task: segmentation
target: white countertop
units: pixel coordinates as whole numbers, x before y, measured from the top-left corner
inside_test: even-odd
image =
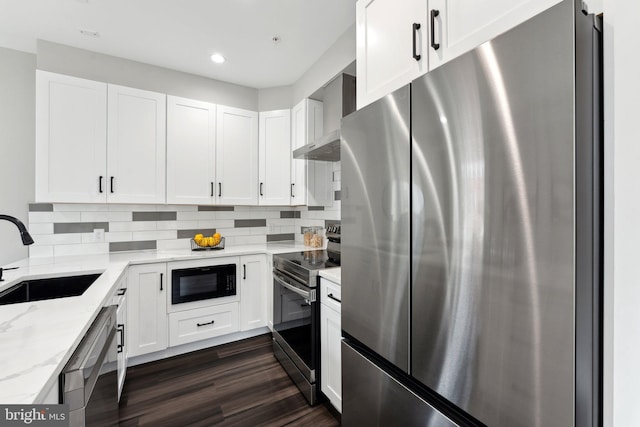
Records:
[[[334,268],[330,268],[322,270],[319,273],[320,276],[325,278],[337,284],[341,285],[341,269],[340,267],[336,267]]]
[[[41,402],[45,394],[58,380],[58,376],[102,307],[110,303],[117,283],[128,265],[254,254],[273,254],[305,250],[304,245],[292,242],[278,242],[269,244],[228,247],[220,251],[193,252],[189,250],[177,251],[147,251],[100,255],[47,258],[28,258],[2,267],[20,266],[16,269],[4,272],[5,281],[0,283],[0,291],[26,279],[96,273],[103,273],[81,296],[6,305],[0,307],[0,404],[28,404]]]

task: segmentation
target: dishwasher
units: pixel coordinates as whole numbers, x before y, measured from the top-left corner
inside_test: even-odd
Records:
[[[116,306],[107,306],[101,310],[60,375],[60,403],[69,404],[69,422],[71,427],[90,426],[118,426],[118,395],[117,372],[108,360],[114,360],[117,352],[116,337]]]

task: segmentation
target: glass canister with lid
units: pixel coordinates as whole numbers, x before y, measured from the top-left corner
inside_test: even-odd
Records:
[[[322,248],[324,240],[323,237],[323,227],[317,226],[310,226],[305,228],[303,237],[304,245],[309,247],[316,248]]]

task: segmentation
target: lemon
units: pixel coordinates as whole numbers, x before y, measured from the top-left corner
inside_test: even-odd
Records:
[[[215,233],[213,236],[214,238],[219,240],[221,237],[220,233]]]
[[[194,241],[198,242],[204,238],[203,234],[196,234],[193,239],[194,239]]]

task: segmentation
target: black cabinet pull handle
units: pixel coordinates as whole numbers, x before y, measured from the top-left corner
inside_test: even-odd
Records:
[[[111,176],[110,179],[110,192],[113,193],[114,193],[114,176]]]
[[[246,280],[246,264],[243,264],[243,280]]]
[[[213,321],[202,323],[197,323],[197,327],[199,327],[207,325],[211,325],[215,323],[215,320],[211,320]]]
[[[294,193],[294,189],[295,183],[292,183],[291,186],[291,197],[293,198],[295,197]]]
[[[117,345],[117,352],[120,353],[122,352],[125,345],[125,332],[124,328],[125,328],[124,324],[118,324],[117,326],[117,330],[120,335],[120,344]]]
[[[222,184],[220,183],[218,183],[219,187],[218,197],[221,197],[222,189]]]
[[[160,273],[160,291],[163,291],[163,273]]]
[[[417,61],[421,60],[421,55],[417,53],[417,33],[420,28],[421,28],[421,24],[419,23],[413,23],[412,29],[413,45],[413,58]]]
[[[125,294],[127,290],[127,288],[120,288],[118,291],[117,295],[120,296],[125,295]]]
[[[103,193],[103,176],[99,176],[99,193]]]
[[[341,300],[335,297],[334,296],[332,293],[330,293],[326,296],[331,299],[339,303],[341,303]]]
[[[211,197],[215,196],[214,195],[214,182],[211,182]]]
[[[263,196],[263,184],[261,181],[259,188],[260,197],[261,196]]]
[[[431,25],[431,46],[434,50],[438,50],[440,48],[440,44],[439,43],[435,43],[435,18],[439,16],[439,10],[433,9],[432,9],[430,13]]]

